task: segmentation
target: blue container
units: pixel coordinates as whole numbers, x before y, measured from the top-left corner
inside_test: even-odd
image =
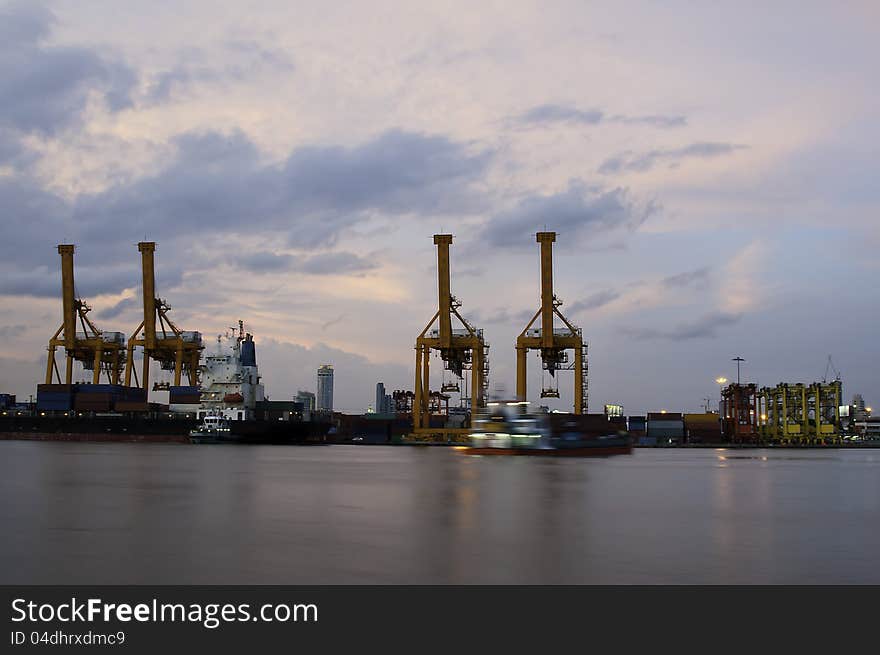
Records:
[[[122,385],[104,384],[78,384],[76,387],[76,393],[84,393],[105,394],[110,393],[116,395],[120,394],[124,388]]]
[[[70,399],[66,401],[42,401],[38,400],[37,405],[37,409],[43,411],[68,411],[72,409]]]
[[[169,391],[171,395],[191,395],[200,393],[199,386],[170,386]]]

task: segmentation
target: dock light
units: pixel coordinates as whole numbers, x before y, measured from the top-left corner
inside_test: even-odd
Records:
[[[724,384],[728,381],[726,378],[722,377],[718,377],[715,381],[720,385]]]

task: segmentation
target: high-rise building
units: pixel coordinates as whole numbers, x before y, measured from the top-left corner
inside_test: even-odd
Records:
[[[295,402],[301,403],[303,407],[303,411],[315,411],[316,407],[316,397],[314,393],[308,391],[298,390],[297,394],[295,398]]]
[[[854,420],[860,421],[865,420],[867,414],[865,402],[861,394],[855,394],[852,399],[853,415]]]
[[[378,382],[376,386],[375,411],[376,414],[388,414],[392,413],[393,400],[391,395],[385,393],[385,387],[383,382]]]
[[[317,391],[316,398],[318,411],[327,411],[329,412],[333,410],[333,385],[334,371],[332,365],[326,364],[319,367],[317,373]]]
[[[380,414],[384,413],[385,391],[384,383],[379,381],[376,385],[375,402],[374,409],[375,413]]]

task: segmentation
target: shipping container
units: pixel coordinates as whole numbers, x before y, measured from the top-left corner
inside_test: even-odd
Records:
[[[194,394],[198,395],[200,392],[199,386],[188,386],[182,385],[180,386],[169,386],[169,391],[173,394],[177,393],[190,394]]]
[[[43,392],[63,392],[70,393],[74,390],[74,385],[66,384],[38,384],[37,389],[38,393]]]
[[[141,402],[137,401],[119,400],[114,404],[115,411],[126,412],[135,411],[139,412],[148,410],[149,406],[146,401]]]
[[[37,405],[37,410],[42,411],[68,411],[72,409],[72,405],[70,399],[65,400],[38,400]]]

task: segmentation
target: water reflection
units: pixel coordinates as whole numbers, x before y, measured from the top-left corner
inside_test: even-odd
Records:
[[[311,448],[2,442],[0,446],[0,526],[0,583],[565,583],[880,582],[873,555],[880,550],[875,518],[880,510],[880,458],[870,452],[826,452],[641,449],[631,456],[574,460],[469,456],[444,448],[347,447]]]

